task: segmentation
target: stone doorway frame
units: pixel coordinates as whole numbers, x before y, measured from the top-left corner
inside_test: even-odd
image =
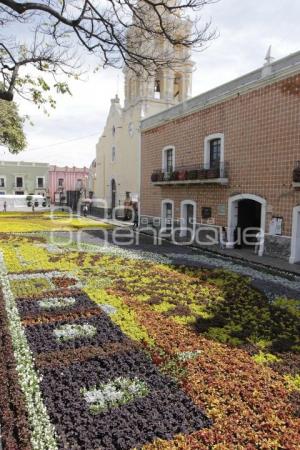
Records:
[[[240,200],[252,200],[257,202],[261,204],[261,218],[260,225],[261,229],[265,232],[266,222],[267,200],[263,198],[254,194],[250,194],[244,193],[246,194],[240,194],[229,197],[228,202],[228,220],[227,237],[227,241],[226,248],[234,248],[234,231],[237,225],[238,221],[238,204]],[[259,249],[258,255],[262,257],[264,250],[264,242],[262,242]]]

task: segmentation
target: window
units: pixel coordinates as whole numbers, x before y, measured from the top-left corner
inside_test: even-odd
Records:
[[[174,147],[167,147],[163,149],[163,159],[162,163],[163,169],[164,172],[169,173],[173,172],[175,167],[175,151]]]
[[[116,157],[116,147],[114,146],[112,146],[112,162],[114,162]]]
[[[44,177],[37,177],[37,188],[44,188]]]
[[[161,213],[162,219],[162,226],[165,231],[171,231],[173,227],[173,218],[174,208],[174,204],[173,200],[164,200],[162,203]]]
[[[166,170],[167,172],[171,172],[173,167],[173,149],[168,149],[166,152]]]
[[[16,179],[16,187],[18,188],[22,188],[23,186],[23,177],[19,176],[17,176]]]
[[[209,146],[210,154],[210,167],[212,168],[216,168],[220,167],[221,151],[221,139],[219,138],[214,139],[210,140]]]
[[[224,158],[224,134],[220,133],[215,133],[217,134],[210,135],[205,138],[204,145],[204,165],[206,169],[220,169],[220,176],[224,175],[224,165],[225,167]]]
[[[4,188],[5,186],[5,181],[6,181],[5,177],[0,177],[0,188]]]
[[[160,80],[158,79],[155,80],[154,91],[154,98],[156,99],[160,99],[161,97]]]
[[[63,178],[59,178],[58,181],[58,187],[63,187],[64,181],[64,179]]]
[[[0,195],[6,195],[5,191],[0,191]]]

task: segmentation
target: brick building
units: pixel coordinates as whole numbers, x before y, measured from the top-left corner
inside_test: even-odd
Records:
[[[268,58],[264,67],[143,120],[141,126],[142,135],[141,166],[141,226],[152,225],[157,228],[179,229],[180,236],[188,235],[203,242],[211,232],[213,236],[219,234],[222,227],[226,227],[227,247],[233,247],[239,232],[243,233],[246,228],[263,229],[265,234],[259,245],[259,254],[275,255],[289,259],[291,263],[300,261],[300,162],[300,110],[300,51],[283,59],[273,62]],[[240,244],[244,247],[246,243],[242,237]]]

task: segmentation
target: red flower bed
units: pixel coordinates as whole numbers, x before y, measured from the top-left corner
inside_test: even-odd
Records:
[[[205,408],[208,414],[214,420],[214,425],[209,429],[205,429],[195,433],[191,436],[174,442],[166,442],[146,445],[144,449],[171,449],[175,448],[208,450],[208,448],[229,449],[235,450],[239,448],[256,449],[268,449],[279,448],[291,450],[298,450],[300,439],[300,420],[295,417],[282,377],[269,368],[262,367],[256,364],[247,353],[242,350],[228,347],[198,336],[197,334],[152,311],[144,304],[140,304],[127,296],[126,302],[136,313],[137,320],[146,328],[150,336],[154,338],[164,357],[155,361],[159,364],[172,359],[178,352],[196,350],[202,351],[196,359],[181,363],[176,359],[176,366],[182,364],[185,370],[185,376],[181,381],[181,386],[198,405]]]

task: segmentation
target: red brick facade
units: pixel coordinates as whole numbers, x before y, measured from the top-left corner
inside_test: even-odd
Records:
[[[180,218],[180,203],[185,200],[194,200],[197,205],[197,222],[202,223],[201,207],[211,207],[216,224],[227,226],[228,198],[238,194],[254,194],[265,199],[267,203],[266,218],[266,233],[272,216],[283,216],[283,224],[282,235],[291,236],[293,206],[300,205],[300,191],[292,185],[292,175],[296,160],[300,160],[300,73],[275,82],[271,80],[260,87],[235,95],[182,117],[171,119],[165,124],[142,130],[141,161],[141,215],[161,217],[161,200],[166,199],[174,199],[174,218]],[[203,164],[204,160],[204,137],[216,133],[224,133],[224,159],[228,164],[229,183],[225,185],[208,184],[155,186],[151,181],[152,171],[161,167],[162,149],[167,146],[175,146],[176,167]],[[218,205],[226,205],[225,215],[218,215]]]

